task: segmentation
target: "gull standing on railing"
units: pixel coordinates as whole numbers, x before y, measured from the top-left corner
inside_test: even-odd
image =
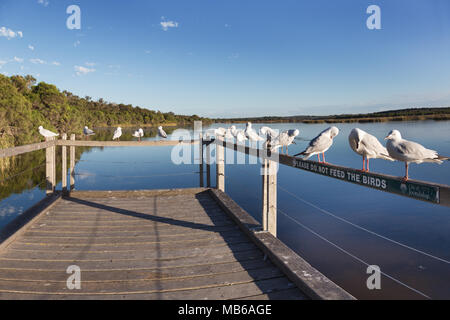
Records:
[[[84,135],[87,136],[93,135],[95,134],[93,130],[89,129],[88,126],[85,126],[83,130]]]
[[[393,158],[399,161],[405,162],[405,175],[403,179],[404,181],[408,181],[408,167],[410,162],[419,164],[424,162],[428,162],[441,164],[445,160],[449,160],[449,158],[438,154],[438,152],[433,150],[428,149],[421,145],[415,142],[409,141],[402,138],[401,133],[397,130],[391,130],[384,140],[388,140],[386,145],[389,155]]]
[[[144,132],[142,128],[139,129],[132,134],[132,136],[138,138],[139,143],[141,141],[141,137],[145,136],[144,135]]]
[[[395,161],[389,154],[386,148],[380,143],[376,137],[358,128],[354,128],[350,133],[348,138],[350,146],[354,152],[362,156],[363,162],[362,171],[370,172],[369,163],[369,159],[374,159],[379,158],[391,161]],[[367,160],[367,166],[366,163],[366,158]]]
[[[158,129],[158,135],[162,138],[167,138],[167,133],[164,131],[162,126],[159,126]]]
[[[116,140],[116,138],[119,142],[120,140],[120,138],[122,134],[122,130],[121,127],[119,127],[114,131],[113,140]]]
[[[309,143],[309,145],[307,149],[300,153],[293,156],[303,155],[305,159],[307,159],[312,156],[317,154],[319,163],[326,163],[324,153],[332,146],[334,137],[336,137],[339,133],[339,129],[333,126],[323,131]],[[320,153],[322,153],[323,161],[320,160]]]
[[[288,146],[295,142],[294,141],[295,137],[299,135],[299,130],[295,129],[291,129],[293,130],[288,130],[283,132],[270,143],[271,149],[272,152],[281,147],[283,152],[283,147],[287,148],[286,149],[286,154],[288,154]]]
[[[60,135],[59,134],[43,128],[44,127],[40,126],[37,128],[39,129],[39,133],[46,138],[52,137],[56,137]]]
[[[252,129],[252,125],[251,122],[247,122],[246,128],[244,132],[245,132],[245,134],[250,140],[251,141],[263,141],[264,139],[258,135],[254,129]]]
[[[265,149],[270,148],[271,143],[278,135],[278,131],[276,131],[266,126],[264,126],[259,129],[260,135],[267,137],[266,138],[266,142],[265,140],[264,147]]]

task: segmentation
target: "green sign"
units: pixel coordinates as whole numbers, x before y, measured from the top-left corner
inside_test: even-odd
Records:
[[[341,167],[295,158],[293,158],[293,167],[341,180],[387,192],[394,193],[416,199],[435,203],[439,203],[439,187],[435,186],[431,186],[413,181],[404,182],[397,178],[385,176],[377,174],[359,171],[354,169]]]

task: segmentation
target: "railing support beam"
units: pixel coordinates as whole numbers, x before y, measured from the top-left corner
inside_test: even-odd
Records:
[[[67,148],[64,144],[62,147],[62,172],[61,170],[62,176],[62,190],[63,194],[66,194],[67,192]],[[67,140],[67,135],[68,134],[64,133],[62,135],[62,140]]]
[[[75,187],[75,173],[74,169],[75,165],[75,146],[70,146],[70,191],[74,189]],[[70,139],[70,140],[75,141],[75,134],[71,134]]]

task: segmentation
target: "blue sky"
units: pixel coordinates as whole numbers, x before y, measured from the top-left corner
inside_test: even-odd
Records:
[[[450,0],[371,0],[279,0],[275,1],[257,0],[130,0],[126,1],[98,0],[0,0],[0,72],[6,74],[32,74],[40,81],[54,83],[62,90],[68,90],[78,95],[137,105],[148,108],[184,114],[225,117],[276,115],[327,114],[370,112],[403,107],[450,106]],[[74,3],[81,8],[81,30],[69,30],[66,26],[66,8]],[[381,30],[368,30],[366,8],[373,3],[381,8]]]

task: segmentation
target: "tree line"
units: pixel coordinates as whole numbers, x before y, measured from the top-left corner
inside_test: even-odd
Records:
[[[173,125],[182,126],[191,124],[195,121],[211,122],[210,120],[196,115],[177,115],[172,112],[164,112],[143,108],[129,104],[119,104],[108,102],[100,98],[95,102],[89,95],[83,98],[75,95],[68,91],[60,91],[55,85],[43,82],[36,84],[36,79],[29,75],[25,76],[16,75],[9,77],[0,74],[0,148],[36,142],[41,139],[37,133],[37,128],[41,125],[48,129],[58,132],[81,134],[84,126],[95,127],[118,126],[144,126]]]

